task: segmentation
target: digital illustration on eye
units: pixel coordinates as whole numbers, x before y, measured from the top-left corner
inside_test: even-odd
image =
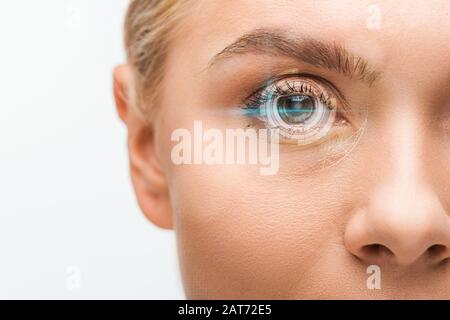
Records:
[[[334,124],[336,116],[336,106],[332,104],[321,87],[310,81],[301,81],[293,79],[284,79],[282,84],[274,83],[257,95],[250,103],[254,103],[257,107],[247,106],[246,110],[255,111],[255,114],[267,122],[268,127],[280,129],[280,134],[286,138],[295,140],[300,145],[305,145],[313,142],[319,140],[327,134]]]
[[[311,168],[323,163],[322,167],[337,164],[338,160],[343,158],[355,147],[363,133],[367,124],[367,105],[351,106],[333,85],[329,82],[312,75],[304,74],[288,75],[269,81],[246,99],[243,109],[245,115],[250,118],[255,118],[261,122],[269,129],[277,129],[281,143],[293,144],[305,149],[309,147],[315,147],[326,144],[321,160],[315,159],[313,165],[304,165],[305,173],[312,170]]]

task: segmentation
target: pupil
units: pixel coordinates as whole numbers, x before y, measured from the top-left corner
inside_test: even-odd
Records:
[[[314,99],[309,96],[303,95],[298,95],[296,96],[291,96],[279,98],[277,104],[278,111],[280,116],[286,123],[295,124],[302,124],[306,121],[312,117],[316,109]]]

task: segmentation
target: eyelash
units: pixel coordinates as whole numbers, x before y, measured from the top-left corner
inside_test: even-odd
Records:
[[[244,109],[251,110],[255,110],[271,100],[274,99],[274,94],[276,97],[289,96],[296,94],[300,95],[301,94],[308,95],[316,98],[330,109],[336,109],[336,99],[331,99],[325,91],[320,92],[319,94],[315,93],[311,85],[303,81],[300,86],[296,86],[295,83],[290,83],[287,78],[296,78],[296,81],[301,82],[300,78],[304,78],[310,81],[312,80],[317,82],[321,81],[315,77],[304,75],[289,75],[279,79],[271,80],[264,86],[259,88],[250,95],[244,102]],[[273,85],[273,93],[266,89]],[[281,85],[280,82],[284,82]],[[282,87],[286,85],[286,88]],[[320,84],[321,88],[322,84]]]

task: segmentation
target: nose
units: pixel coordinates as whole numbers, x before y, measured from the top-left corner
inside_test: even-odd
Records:
[[[418,150],[420,146],[420,139],[409,133],[418,131],[405,125],[402,131],[396,133],[397,141],[392,146],[396,151],[386,164],[391,170],[383,171],[388,173],[374,188],[362,205],[355,209],[354,213],[350,218],[345,229],[344,242],[348,251],[366,263],[380,265],[388,263],[400,266],[406,266],[423,263],[434,265],[449,261],[450,253],[450,220],[437,194],[430,183],[426,183],[425,173],[422,159],[425,153]]]
[[[410,265],[419,260],[432,264],[439,264],[450,257],[450,228],[449,219],[435,195],[423,190],[404,189],[394,191],[387,188],[378,191],[367,207],[358,209],[347,225],[344,241],[348,250],[353,254],[368,264],[379,264],[391,263],[403,266]]]

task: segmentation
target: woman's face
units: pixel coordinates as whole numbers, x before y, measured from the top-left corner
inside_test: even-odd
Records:
[[[148,188],[155,174],[133,172],[133,179],[140,206],[153,221],[165,227],[173,226],[176,232],[183,280],[188,298],[450,298],[450,292],[450,191],[450,3],[446,1],[376,1],[353,1],[232,0],[226,1],[199,1],[190,8],[170,46],[160,97],[152,138],[145,142],[152,145],[145,157],[164,182]],[[272,151],[272,172],[263,174],[261,163],[211,163],[201,156],[214,137],[226,139],[226,130],[259,132],[266,128],[279,130],[279,141],[259,139],[259,150],[263,145]],[[173,133],[186,128],[192,136],[192,154],[201,154],[196,164],[181,164],[174,159],[174,149],[180,141]],[[200,135],[209,129],[217,129],[213,138]],[[130,132],[140,125],[130,121]],[[236,147],[226,150],[224,141],[224,156]]]

